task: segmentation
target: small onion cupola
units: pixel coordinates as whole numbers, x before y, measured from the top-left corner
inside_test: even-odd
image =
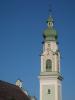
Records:
[[[57,41],[57,34],[56,29],[55,31],[53,24],[54,26],[54,21],[52,17],[50,16],[49,16],[46,22],[47,23],[47,27],[44,31],[43,35],[44,39],[44,41]]]

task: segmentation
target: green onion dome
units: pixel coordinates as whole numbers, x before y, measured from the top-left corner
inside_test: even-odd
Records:
[[[54,22],[52,17],[50,15],[47,21],[47,27],[48,25],[47,29],[44,30],[43,36],[46,42],[47,41],[54,41],[55,40],[56,42],[57,38],[57,33],[53,26],[53,22]]]

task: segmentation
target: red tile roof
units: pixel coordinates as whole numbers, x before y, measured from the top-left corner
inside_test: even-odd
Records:
[[[0,100],[30,100],[28,96],[17,86],[9,83],[8,82],[0,81]]]

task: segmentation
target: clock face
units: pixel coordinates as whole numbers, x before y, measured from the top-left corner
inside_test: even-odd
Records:
[[[47,53],[49,56],[49,48],[47,48]]]
[[[48,43],[48,47],[50,48],[50,43]]]
[[[50,53],[50,43],[48,43],[47,46],[47,55],[51,54]]]

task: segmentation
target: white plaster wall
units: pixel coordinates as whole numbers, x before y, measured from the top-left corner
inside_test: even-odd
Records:
[[[59,100],[58,95],[59,96],[58,92],[59,94],[58,90],[58,86],[60,86],[60,95],[61,93],[60,97],[61,99],[60,100],[62,100],[62,95],[61,90],[62,92],[61,87],[62,89],[61,81],[57,79],[47,79],[49,80],[45,79],[41,79],[40,82],[40,100],[42,100],[43,93],[42,90],[44,89],[42,89],[44,85],[54,85],[55,87],[55,100]]]

